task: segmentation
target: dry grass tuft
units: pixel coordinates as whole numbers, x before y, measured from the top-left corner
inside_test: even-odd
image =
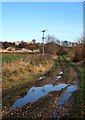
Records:
[[[6,63],[6,64],[2,66],[2,73],[3,85],[3,89],[6,89],[17,84],[21,84],[23,82],[24,84],[27,80],[28,82],[35,79],[35,76],[40,75],[46,72],[52,65],[52,57],[48,56],[37,55],[35,56],[31,56],[31,58],[27,60],[22,60],[24,59],[17,60],[13,62],[9,63]],[[31,62],[28,62],[29,61]]]

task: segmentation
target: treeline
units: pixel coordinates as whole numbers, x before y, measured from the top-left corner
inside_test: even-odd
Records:
[[[1,43],[2,45],[2,49],[7,49],[8,47],[12,47],[16,49],[17,50],[19,50],[23,48],[30,50],[33,50],[31,51],[39,49],[40,53],[43,53],[43,43],[39,43],[27,44],[26,42],[22,42],[18,45],[14,44],[16,43],[7,42],[3,42]],[[60,47],[60,45],[58,45],[58,44],[51,41],[51,42],[44,44],[44,53],[47,54],[51,54],[56,55]]]
[[[68,47],[64,45],[62,45],[61,46],[60,41],[57,41],[56,43],[55,39],[54,39],[51,37],[50,37],[47,42],[47,43],[44,44],[44,53],[46,54],[61,55],[66,54],[66,53],[70,55],[71,57],[72,55],[72,61],[75,62],[85,61],[85,38],[81,38],[80,41],[79,41],[74,45],[69,47],[68,45]],[[5,48],[12,47],[16,49],[16,50],[24,48],[29,50],[33,50],[31,51],[35,50],[39,50],[42,55],[43,51],[43,43],[36,43],[28,44],[25,42],[21,42],[20,44],[16,45],[15,43],[7,42],[1,42],[1,44],[0,44],[2,48],[3,49],[7,49]]]
[[[16,47],[15,43],[13,42],[14,43],[10,42],[0,42],[0,48],[5,49],[9,47]]]

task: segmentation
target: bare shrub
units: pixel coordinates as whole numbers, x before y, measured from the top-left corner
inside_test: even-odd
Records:
[[[74,56],[73,61],[76,62],[85,61],[85,42],[81,41],[81,42],[77,44],[74,48]]]

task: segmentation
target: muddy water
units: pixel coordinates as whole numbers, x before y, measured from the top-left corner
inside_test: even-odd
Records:
[[[63,72],[62,70],[59,74],[61,74],[59,75],[63,74]]]
[[[46,77],[46,76],[41,76],[41,77],[37,79],[40,80],[47,78]]]
[[[52,119],[57,117],[58,113],[60,112],[61,108],[65,103],[68,99],[69,101],[69,98],[73,95],[71,94],[79,88],[75,85],[69,85],[71,86],[67,87],[67,89],[65,93],[60,97],[62,98],[59,98],[57,105],[58,105],[57,109],[52,113],[51,117]]]
[[[73,92],[77,90],[77,86],[73,85],[72,85],[68,87],[65,94],[63,94],[63,95],[58,101],[58,108],[61,108],[64,103],[70,98]]]
[[[66,90],[58,100],[57,102],[56,100],[56,103],[57,109],[53,112],[49,118],[50,120],[50,118],[54,119],[52,118],[57,118],[59,112],[61,112],[61,110],[62,106],[67,102],[72,95],[72,93],[78,89],[77,84],[74,80],[73,83],[74,84],[68,84],[62,83],[55,86],[52,84],[47,84],[43,86],[33,87],[32,88],[28,90],[27,94],[23,97],[15,101],[11,108],[11,110],[21,107],[27,104],[29,104],[35,102],[39,99],[43,97],[49,93],[49,92],[54,91],[60,91],[64,88],[66,88]],[[54,77],[55,81],[59,80],[64,77],[62,77],[62,76],[64,72],[62,71],[61,71]],[[42,77],[38,78],[38,80],[42,80],[46,78],[46,76],[40,76]]]
[[[32,103],[36,101],[49,93],[49,92],[54,91],[59,91],[63,88],[67,87],[68,85],[69,84],[61,83],[63,84],[59,84],[55,86],[54,86],[51,84],[47,84],[43,86],[39,87],[34,87],[29,90],[28,91],[26,95],[24,97],[17,100],[16,100],[12,106],[11,110],[15,108],[18,108],[23,106],[29,103]],[[64,74],[62,73],[64,72],[60,71],[59,74],[59,76],[57,76],[56,75],[55,80],[57,80],[61,78],[63,77],[61,76],[60,75]],[[40,80],[47,78],[46,77],[46,76],[42,76],[37,79]]]
[[[67,84],[63,84],[65,83],[54,86],[50,84],[45,85],[41,87],[34,87],[29,90],[28,91],[26,95],[22,98],[19,99],[15,101],[12,107],[12,110],[14,108],[21,107],[26,104],[31,103],[36,101],[42,97],[48,94],[49,92],[54,91],[58,91],[62,89],[63,88],[67,87],[69,85]]]
[[[57,81],[59,79],[63,77],[61,76],[56,76],[57,77],[55,77]]]

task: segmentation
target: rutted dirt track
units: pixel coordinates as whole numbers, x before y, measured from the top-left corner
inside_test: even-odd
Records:
[[[11,119],[14,118],[16,119],[21,118],[25,119],[26,118],[29,120],[34,119],[32,120],[39,119],[49,120],[54,119],[61,118],[66,115],[70,116],[68,114],[73,105],[74,105],[75,101],[73,95],[78,89],[78,76],[76,70],[64,61],[64,62],[59,63],[54,65],[51,70],[50,70],[45,74],[39,78],[35,81],[31,82],[28,84],[26,83],[21,89],[28,88],[27,91],[28,92],[24,95],[22,95],[14,101],[10,100],[9,102],[8,100],[9,105],[7,108],[6,105],[3,105],[3,119],[7,118]],[[5,96],[5,93],[2,95]],[[28,87],[31,86],[30,88]],[[20,89],[18,90],[20,91]],[[3,98],[4,100],[4,97]]]

